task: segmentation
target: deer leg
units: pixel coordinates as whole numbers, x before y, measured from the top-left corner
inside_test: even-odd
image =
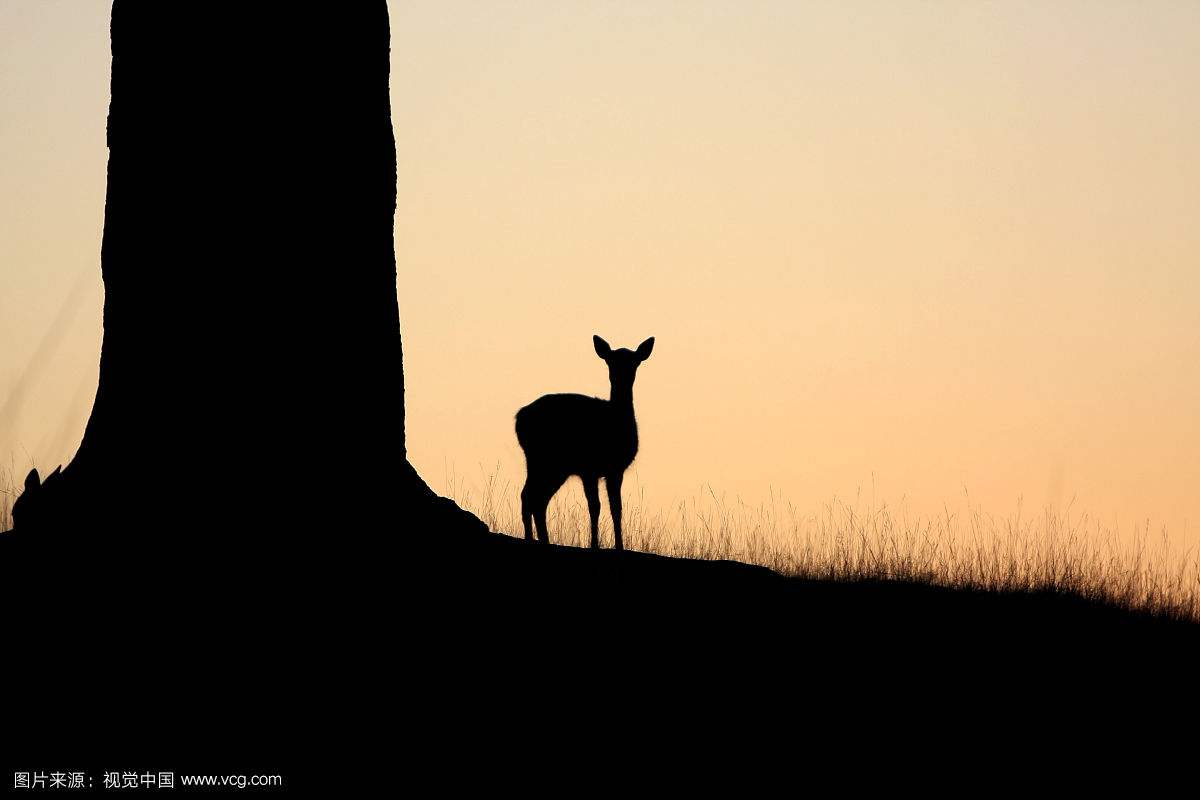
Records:
[[[622,513],[621,488],[623,479],[623,472],[615,475],[606,476],[606,486],[613,523],[616,550],[623,550],[621,517]]]
[[[525,539],[530,542],[533,539],[534,535],[533,527],[535,502],[534,485],[532,478],[528,476],[521,493],[521,515],[525,533]]]
[[[600,511],[599,484],[599,477],[583,477],[582,479],[589,512],[591,534],[590,547],[597,550],[600,546],[599,542],[598,525]]]
[[[549,544],[549,538],[546,517],[548,505],[554,495],[566,480],[566,476],[556,476],[552,479],[538,483],[533,496],[533,515],[538,529],[539,541],[543,544]]]
[[[547,509],[549,498],[543,495],[539,497],[533,514],[537,529],[540,544],[548,544],[549,542],[546,518]]]

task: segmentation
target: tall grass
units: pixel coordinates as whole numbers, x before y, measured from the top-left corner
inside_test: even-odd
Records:
[[[12,522],[11,511],[13,503],[20,492],[15,476],[15,467],[11,464],[7,466],[0,464],[0,533],[6,532],[12,528]]]
[[[967,511],[913,518],[861,494],[852,501],[833,499],[817,512],[805,514],[773,491],[767,501],[754,506],[709,490],[666,509],[650,509],[641,487],[624,501],[624,537],[628,548],[670,556],[712,560],[731,559],[764,566],[786,575],[839,581],[902,580],[951,587],[1001,591],[1045,591],[1074,594],[1087,599],[1162,616],[1200,622],[1200,561],[1194,551],[1174,549],[1165,532],[1152,537],[1149,523],[1123,536],[1081,512],[1045,510],[1027,519],[1020,508],[1013,516],[997,518],[967,504]],[[471,484],[453,472],[447,478],[448,494],[497,532],[523,537],[519,508],[519,487],[495,469]],[[551,505],[547,516],[553,542],[584,547],[591,540],[588,513],[577,492],[560,492]],[[12,527],[11,506],[19,492],[13,466],[0,465],[0,533]],[[601,540],[610,547],[611,525],[606,507],[601,514]]]
[[[815,513],[803,513],[773,491],[768,501],[754,506],[728,498],[710,489],[669,509],[648,509],[642,489],[626,494],[624,505],[624,539],[628,548],[677,557],[736,560],[761,565],[786,575],[839,581],[904,580],[949,587],[1001,591],[1066,593],[1136,611],[1200,622],[1200,563],[1195,552],[1174,548],[1164,531],[1152,537],[1149,524],[1123,535],[1080,512],[1047,509],[1027,518],[1020,507],[1011,517],[995,517],[966,502],[966,511],[914,518],[860,494],[852,501],[834,499]],[[452,472],[447,479],[449,495],[499,533],[524,536],[519,513],[519,484],[503,478],[498,467],[471,484]],[[559,492],[547,513],[553,542],[585,547],[591,538],[587,508],[577,492]],[[601,515],[601,542],[611,547],[611,527],[606,506]]]

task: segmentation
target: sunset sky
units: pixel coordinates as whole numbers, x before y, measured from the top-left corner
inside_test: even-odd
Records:
[[[398,155],[397,254],[411,461],[438,490],[452,470],[469,482],[497,468],[517,486],[525,471],[512,426],[514,411],[546,391],[607,395],[607,370],[591,349],[595,332],[619,348],[657,337],[634,391],[643,447],[625,487],[666,508],[707,486],[754,503],[773,489],[805,511],[864,487],[921,515],[970,500],[996,515],[1068,504],[1124,531],[1148,522],[1185,547],[1200,541],[1200,4],[1111,2],[440,2],[392,2],[392,100]],[[4,0],[0,7],[0,464],[17,472],[67,462],[78,445],[94,394],[101,333],[100,241],[105,187],[109,1]],[[228,442],[231,460],[271,461],[247,442]]]

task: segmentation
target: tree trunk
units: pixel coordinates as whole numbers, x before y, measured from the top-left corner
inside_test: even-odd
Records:
[[[112,98],[108,124],[109,163],[103,239],[104,333],[97,396],[80,450],[62,473],[30,484],[14,506],[15,531],[0,538],[0,607],[6,609],[5,640],[22,643],[21,670],[10,681],[31,704],[51,695],[65,707],[94,707],[97,698],[120,698],[124,709],[172,709],[148,726],[141,713],[113,721],[108,736],[144,728],[186,752],[245,733],[262,753],[287,752],[310,742],[352,752],[366,763],[382,763],[391,740],[378,729],[378,718],[396,720],[397,679],[422,586],[431,581],[419,544],[485,530],[480,522],[432,493],[406,462],[401,349],[393,242],[396,166],[389,102],[389,27],[384,0],[321,4],[211,4],[115,0],[112,20]],[[69,637],[69,648],[32,646],[50,637]]]
[[[344,565],[379,567],[381,550],[405,528],[429,522],[434,498],[405,460],[403,385],[393,237],[396,170],[389,95],[389,26],[383,1],[259,8],[115,1],[112,20],[112,97],[108,127],[109,162],[102,259],[105,290],[104,333],[97,397],[80,449],[61,475],[33,488],[15,511],[17,531],[41,529],[45,541],[70,539],[72,548],[201,562],[234,558],[247,564],[307,561],[319,550],[351,557]],[[449,510],[448,525],[465,519]]]

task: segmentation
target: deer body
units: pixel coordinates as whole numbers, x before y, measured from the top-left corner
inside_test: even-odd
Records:
[[[548,394],[519,410],[516,416],[516,434],[527,461],[527,479],[521,494],[523,523],[526,539],[534,539],[535,522],[539,540],[547,544],[546,510],[550,500],[570,476],[581,477],[588,504],[591,527],[591,547],[598,548],[599,479],[605,480],[613,522],[616,549],[623,549],[621,519],[621,486],[624,473],[638,452],[638,437],[632,397],[632,386],[638,365],[651,355],[654,339],[650,338],[634,352],[627,349],[613,350],[597,335],[594,340],[596,352],[609,366],[611,392],[609,400],[576,394]]]

